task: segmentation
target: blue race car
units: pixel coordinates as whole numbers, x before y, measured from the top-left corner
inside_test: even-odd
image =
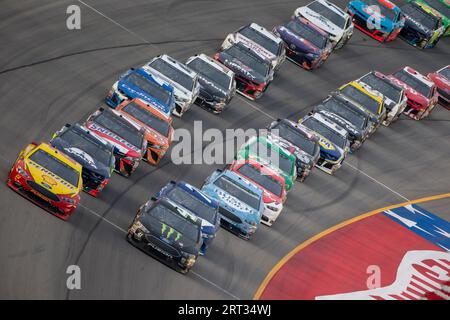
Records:
[[[221,221],[221,226],[230,231],[236,234],[247,241],[256,231],[260,223],[264,209],[263,200],[263,190],[259,188],[241,176],[229,170],[215,170],[205,181],[201,190],[211,198],[216,199],[219,204],[219,210]]]
[[[315,69],[322,65],[324,61],[328,58],[332,51],[333,47],[328,33],[327,33],[304,18],[300,17],[293,17],[289,22],[284,25],[276,27],[273,30],[274,34],[282,38],[285,44],[286,50],[286,57],[291,61],[307,70]]]
[[[175,105],[175,100],[172,86],[158,79],[142,68],[137,69],[131,68],[127,72],[120,76],[119,80],[114,84],[104,100],[110,107],[115,108],[124,101],[129,99],[138,98],[154,106],[167,115],[170,115]]]
[[[403,27],[405,22],[405,19],[401,13],[400,8],[388,0],[352,0],[347,6],[347,11],[352,17],[355,27],[380,42],[387,42],[392,41],[396,38]]]
[[[155,198],[167,198],[181,206],[185,209],[191,212],[201,219],[201,228],[203,241],[200,250],[200,254],[204,255],[214,239],[219,228],[220,222],[220,217],[218,212],[219,206],[217,200],[211,199],[198,189],[187,183],[182,181],[179,182],[171,181],[156,194]]]

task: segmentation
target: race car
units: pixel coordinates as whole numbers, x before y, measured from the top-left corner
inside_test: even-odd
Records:
[[[320,149],[317,138],[315,136],[308,128],[287,119],[278,119],[270,124],[268,128],[268,134],[271,140],[273,140],[294,155],[296,159],[297,179],[302,182],[307,178],[317,162],[319,158]]]
[[[297,176],[296,163],[296,159],[295,155],[276,143],[276,140],[272,140],[269,136],[260,135],[251,137],[240,149],[237,153],[236,159],[243,161],[250,159],[254,159],[264,165],[269,166],[285,179],[285,187],[287,191],[291,190],[295,181]]]
[[[32,202],[61,219],[67,220],[77,207],[80,201],[80,194],[82,190],[82,166],[78,163],[60,151],[45,143],[38,144],[33,142],[27,146],[20,153],[9,173],[7,183],[9,187]]]
[[[264,210],[263,197],[263,190],[256,186],[251,182],[232,171],[228,170],[215,170],[205,181],[201,189],[208,197],[217,200],[219,204],[220,223],[223,228],[237,235],[244,240],[249,240],[257,230],[261,221],[262,214]]]
[[[346,10],[350,15],[356,28],[378,41],[381,42],[387,42],[395,40],[403,27],[405,22],[404,17],[402,16],[400,8],[388,0],[353,0],[348,3]]]
[[[165,54],[156,57],[146,64],[145,64],[143,68],[152,74],[173,86],[174,90],[175,103],[175,107],[171,112],[176,116],[181,117],[193,104],[199,94],[200,88],[198,81],[198,74],[185,65],[169,56]]]
[[[261,219],[261,223],[270,226],[274,223],[282,211],[286,196],[285,183],[283,178],[275,171],[271,168],[249,158],[248,160],[244,161],[235,160],[228,169],[245,178],[263,190],[263,196],[264,210]]]
[[[251,23],[239,28],[236,32],[228,34],[221,46],[221,51],[227,49],[232,45],[236,43],[241,43],[248,47],[262,58],[271,62],[273,71],[276,71],[280,68],[286,57],[285,54],[285,50],[282,39],[256,23]]]
[[[236,92],[236,82],[234,79],[234,73],[229,69],[208,56],[204,54],[199,54],[188,58],[186,65],[197,73],[198,73],[198,81],[200,85],[200,91],[195,103],[200,106],[206,108],[216,114],[221,113],[226,106],[230,103]]]
[[[310,114],[318,113],[334,122],[343,128],[348,132],[348,138],[350,142],[350,151],[353,152],[359,149],[368,137],[371,130],[369,117],[368,113],[363,110],[359,107],[343,96],[337,93],[333,93],[320,103],[314,107]]]
[[[159,79],[142,68],[136,69],[132,68],[122,75],[121,75],[119,80],[114,84],[105,99],[106,104],[107,104],[114,109],[125,100],[129,100],[135,98],[139,98],[157,107],[162,112],[168,115],[170,115],[175,106],[173,87],[167,83]]]
[[[131,100],[125,101],[120,105],[116,109],[118,113],[138,127],[145,131],[145,139],[147,142],[147,148],[143,157],[144,160],[153,165],[157,165],[164,156],[171,145],[174,133],[174,129],[172,126],[172,117],[169,116],[161,112],[154,106],[139,99],[135,99]]]
[[[330,35],[330,40],[333,46],[333,49],[340,49],[348,42],[352,35],[354,29],[351,17],[337,6],[334,4],[326,0],[315,0],[307,5],[300,7],[295,10],[294,15],[305,18],[326,32]]]
[[[421,49],[434,48],[443,35],[445,31],[445,27],[442,23],[442,17],[433,9],[422,3],[410,2],[401,7],[402,13],[406,19],[405,24],[400,34],[401,38],[411,45]]]
[[[320,158],[316,165],[321,170],[331,175],[333,175],[342,165],[349,150],[349,145],[348,134],[346,130],[318,113],[306,116],[298,121],[298,122],[307,127],[315,133],[319,141],[320,147]]]
[[[388,77],[380,72],[376,71],[371,71],[357,80],[357,82],[361,82],[367,85],[374,91],[382,95],[384,99],[384,105],[386,109],[386,117],[382,124],[388,127],[392,122],[396,121],[403,112],[407,105],[407,99],[405,94],[405,90],[401,87],[392,82]]]
[[[372,133],[379,127],[386,117],[386,108],[384,107],[383,96],[377,93],[370,89],[370,87],[361,82],[352,81],[342,86],[338,89],[338,92],[345,96],[349,100],[355,104],[358,104],[369,112],[371,116],[370,120],[372,123],[373,128]]]
[[[304,18],[300,17],[293,17],[289,22],[284,25],[275,27],[273,31],[276,35],[281,37],[285,43],[287,59],[307,70],[315,69],[321,66],[328,58],[332,51],[333,47],[328,34],[327,33]]]
[[[55,148],[68,155],[82,166],[82,173],[83,187],[84,191],[95,197],[103,190],[110,180],[115,166],[114,148],[111,144],[100,138],[94,133],[78,124],[73,125],[67,124],[54,134],[50,143]]]
[[[444,27],[445,31],[444,32],[444,36],[450,36],[450,2],[447,0],[407,0],[407,2],[414,1],[414,2],[424,4],[435,11],[435,13],[439,14],[442,18],[442,23]]]
[[[201,219],[174,202],[165,198],[153,201],[149,201],[140,207],[127,233],[127,239],[132,245],[165,264],[171,267],[182,274],[187,274],[196,263],[202,241],[201,230]]]
[[[202,244],[198,254],[204,255],[215,238],[220,225],[219,207],[217,201],[213,199],[211,199],[198,189],[195,187],[183,181],[176,182],[171,180],[167,185],[162,188],[155,196],[156,199],[167,198],[195,215],[201,220]]]
[[[251,100],[255,100],[261,97],[268,87],[273,79],[273,70],[270,61],[263,59],[252,50],[239,42],[226,49],[215,54],[213,58],[223,64],[234,72],[235,76],[237,92]]]
[[[398,85],[405,89],[407,98],[407,106],[405,109],[404,114],[415,120],[420,120],[428,116],[432,111],[438,102],[438,95],[435,84],[431,80],[412,68],[407,66],[397,71],[388,77]]]
[[[101,138],[107,141],[114,146],[115,166],[115,171],[128,178],[137,168],[144,155],[147,148],[147,143],[145,139],[145,131],[132,123],[125,118],[116,110],[99,108],[96,112],[89,116],[83,126]]]
[[[432,80],[437,88],[438,98],[439,103],[446,108],[450,110],[450,65],[447,66],[433,73],[428,73],[427,77]]]

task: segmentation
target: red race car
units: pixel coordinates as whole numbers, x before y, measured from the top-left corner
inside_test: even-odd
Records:
[[[447,66],[433,73],[430,73],[426,76],[431,79],[436,85],[440,104],[449,110],[450,110],[450,65]]]
[[[228,169],[247,179],[258,187],[263,190],[263,194],[264,210],[261,218],[261,222],[269,226],[277,219],[283,208],[283,204],[286,199],[285,180],[275,171],[271,168],[264,165],[252,159],[246,160],[235,160]]]
[[[407,98],[407,106],[404,111],[404,114],[415,120],[419,120],[424,118],[430,114],[438,102],[438,95],[435,84],[428,78],[412,68],[407,66],[388,76],[393,82],[405,89]]]
[[[22,150],[9,173],[7,184],[9,187],[45,210],[66,221],[77,207],[80,200],[80,193],[82,189],[82,166],[66,155],[46,143],[37,144],[32,143]]]

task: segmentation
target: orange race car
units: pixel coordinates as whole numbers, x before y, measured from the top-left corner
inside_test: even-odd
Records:
[[[37,144],[32,142],[20,153],[9,174],[7,184],[12,189],[47,211],[64,220],[67,220],[75,209],[80,201],[80,193],[82,189],[82,166],[58,150],[45,143]]]
[[[166,115],[162,113],[155,107],[139,99],[134,99],[132,100],[126,100],[117,107],[117,111],[130,121],[141,127],[145,130],[145,139],[147,140],[148,144],[147,150],[144,156],[144,160],[148,161],[150,164],[157,165],[163,157],[170,146],[173,138],[173,134],[174,130],[172,126],[172,117]]]

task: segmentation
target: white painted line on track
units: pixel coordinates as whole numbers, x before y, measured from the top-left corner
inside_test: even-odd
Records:
[[[96,212],[80,203],[79,206],[80,207],[84,209],[95,216],[99,218],[107,223],[111,225],[120,231],[126,234],[127,232],[127,230],[126,230],[112,222]]]
[[[224,289],[213,282],[207,279],[194,271],[190,271],[190,273],[191,273],[204,281],[217,288],[218,289],[231,297],[236,300],[241,300],[241,299],[230,292]]]
[[[245,103],[257,111],[263,114],[269,118],[273,120],[276,120],[276,118],[268,113],[262,110],[260,107],[253,103],[249,101],[245,98],[240,96],[237,96],[237,98]]]

